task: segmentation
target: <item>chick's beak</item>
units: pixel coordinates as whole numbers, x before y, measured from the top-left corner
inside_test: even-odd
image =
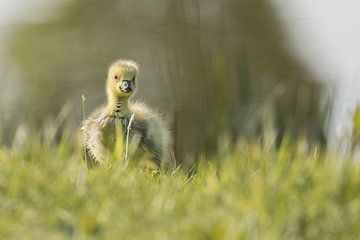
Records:
[[[127,93],[132,92],[132,90],[131,81],[129,80],[123,80],[121,85],[120,86],[120,91]]]

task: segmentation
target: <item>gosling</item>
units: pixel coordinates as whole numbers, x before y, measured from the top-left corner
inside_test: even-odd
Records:
[[[96,109],[83,123],[82,129],[84,134],[85,158],[88,167],[91,168],[104,162],[111,154],[115,150],[117,133],[116,127],[120,125],[122,136],[121,141],[125,142],[129,129],[130,142],[135,142],[135,150],[133,156],[137,158],[148,156],[151,163],[155,165],[158,170],[161,167],[171,168],[169,150],[169,133],[159,114],[141,102],[129,101],[136,91],[138,72],[138,65],[135,61],[121,59],[111,65],[108,72],[106,87],[107,99],[107,105]],[[130,158],[129,161],[134,160]]]

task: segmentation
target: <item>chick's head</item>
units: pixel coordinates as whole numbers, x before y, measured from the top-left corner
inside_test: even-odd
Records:
[[[138,73],[138,66],[136,62],[129,60],[119,60],[111,65],[108,72],[107,85],[107,89],[108,93],[117,98],[129,98],[135,93],[136,89],[136,81]]]

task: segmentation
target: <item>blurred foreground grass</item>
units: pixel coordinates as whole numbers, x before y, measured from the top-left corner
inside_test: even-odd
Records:
[[[272,144],[262,145],[257,141],[240,141],[230,152],[225,145],[209,164],[204,158],[195,174],[190,176],[181,168],[172,174],[153,176],[139,169],[124,169],[120,162],[113,162],[88,172],[81,160],[81,152],[72,133],[65,131],[61,140],[56,140],[56,130],[49,128],[38,134],[30,134],[24,129],[19,132],[12,146],[0,148],[0,239],[259,239],[356,239],[360,233],[360,166],[351,159],[337,159],[334,155],[321,151],[315,146],[310,146],[304,141],[300,141],[296,144],[290,144],[285,140],[279,148],[274,148]]]

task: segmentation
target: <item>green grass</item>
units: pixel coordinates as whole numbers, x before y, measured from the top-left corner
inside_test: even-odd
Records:
[[[284,143],[279,150],[271,146],[262,146],[256,141],[240,141],[232,152],[224,150],[208,162],[203,159],[196,174],[190,177],[181,168],[175,173],[155,176],[136,168],[124,169],[122,162],[114,161],[94,170],[87,171],[81,160],[81,152],[71,134],[66,134],[62,141],[55,143],[55,131],[45,130],[46,134],[34,135],[20,134],[13,146],[0,148],[0,239],[357,239],[360,235],[360,166],[350,159],[338,159],[333,155],[322,153],[315,147],[308,147],[304,141],[293,145]]]

